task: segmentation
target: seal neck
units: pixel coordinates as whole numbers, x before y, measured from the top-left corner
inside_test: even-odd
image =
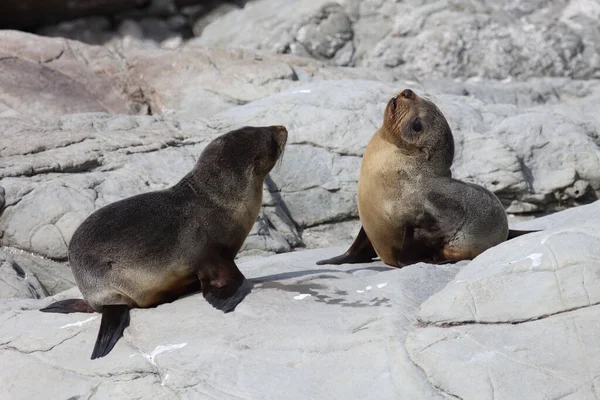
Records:
[[[448,163],[447,159],[447,155],[427,149],[414,146],[400,144],[387,130],[383,125],[375,134],[368,146],[392,150],[391,160],[383,160],[395,164],[392,166],[412,176],[416,175],[438,177],[451,177],[452,173],[450,168],[452,163],[452,157]]]

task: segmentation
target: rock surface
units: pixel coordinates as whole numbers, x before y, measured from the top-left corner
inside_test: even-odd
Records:
[[[119,54],[107,48],[13,32],[1,32],[0,47],[13,61],[0,67],[30,83],[30,89],[8,84],[0,99],[6,110],[0,120],[0,185],[4,190],[0,228],[2,245],[11,246],[59,261],[66,260],[68,243],[76,226],[97,207],[144,191],[160,189],[176,183],[191,167],[207,142],[219,134],[244,125],[284,124],[290,132],[286,153],[265,186],[264,209],[241,255],[281,253],[303,246],[341,245],[350,242],[357,229],[356,189],[362,151],[381,122],[386,100],[406,86],[433,99],[446,115],[455,134],[456,154],[453,170],[457,178],[481,184],[498,195],[510,214],[546,212],[595,200],[600,192],[600,120],[594,110],[600,100],[600,82],[547,78],[512,83],[489,81],[463,83],[440,79],[415,81],[400,80],[372,71],[332,67],[306,59],[233,50],[187,48],[173,51],[132,49]],[[37,81],[40,69],[65,78],[65,85],[45,92],[47,81]],[[337,223],[346,223],[349,230],[338,230]]]
[[[442,265],[415,264],[398,270],[379,263],[316,267],[315,261],[343,250],[339,247],[298,252],[239,262],[240,269],[254,282],[254,289],[232,313],[226,315],[210,307],[198,293],[156,308],[132,311],[131,324],[108,357],[93,361],[89,360],[100,322],[97,314],[45,314],[36,310],[53,301],[80,295],[76,288],[42,300],[11,300],[0,303],[0,361],[12,367],[0,370],[0,378],[11,386],[0,385],[0,397],[27,398],[57,397],[134,398],[303,399],[307,398],[352,399],[419,399],[454,398],[473,399],[554,398],[589,399],[598,397],[596,388],[600,365],[595,361],[600,348],[597,333],[600,323],[598,264],[598,242],[600,238],[600,201],[519,225],[521,229],[545,228],[543,232],[523,236],[486,251],[473,261]],[[21,373],[25,368],[39,376],[33,381]]]
[[[597,29],[597,19],[600,14],[600,5],[594,1],[581,0],[531,1],[525,3],[512,0],[486,2],[465,0],[400,2],[393,0],[342,0],[338,2],[327,0],[300,0],[292,2],[282,2],[278,0],[264,0],[251,3],[243,9],[233,11],[207,26],[199,37],[189,43],[212,47],[216,46],[266,50],[332,60],[335,64],[390,68],[404,76],[425,77],[485,77],[497,79],[512,77],[525,78],[537,76],[568,76],[581,79],[600,78],[600,33]]]
[[[35,275],[31,274],[27,268],[22,266],[14,260],[14,258],[3,249],[0,252],[0,299],[9,298],[22,298],[26,299],[33,298],[40,298],[48,296],[48,292],[41,286]]]
[[[421,306],[418,316],[421,327],[410,333],[406,343],[410,356],[439,391],[451,397],[487,399],[498,398],[555,398],[590,399],[600,396],[597,386],[600,366],[596,360],[600,349],[597,333],[600,321],[600,202],[590,204],[519,225],[524,229],[543,229],[543,231],[518,238],[490,249],[464,267],[444,289],[427,299]]]
[[[384,266],[380,263],[319,269],[313,263],[334,249],[292,253],[240,263],[240,267],[255,285],[251,294],[229,315],[214,309],[198,294],[152,309],[132,311],[131,324],[108,357],[93,361],[89,359],[100,322],[97,314],[45,314],[35,310],[51,301],[20,301],[12,310],[0,311],[0,361],[12,368],[0,370],[0,380],[11,383],[10,389],[3,384],[0,388],[0,397],[39,398],[40,393],[50,397],[130,398],[133,394],[145,398],[289,399],[313,398],[348,399],[438,398],[435,391],[423,378],[421,371],[412,364],[402,343],[406,334],[415,324],[414,315],[421,301],[440,289],[455,275],[457,267],[419,264],[400,270]],[[36,372],[37,380],[29,382],[18,374],[25,368]],[[60,300],[78,293],[75,289],[55,297]]]
[[[464,398],[469,399],[598,398],[600,303],[600,201],[600,158],[600,66],[597,4],[588,0],[516,2],[349,0],[336,2],[255,0],[242,10],[224,5],[210,14],[186,1],[152,0],[148,8],[108,18],[100,17],[60,24],[71,35],[103,46],[0,30],[0,366],[0,383],[0,398],[41,398],[398,399]],[[247,125],[284,124],[290,132],[285,154],[265,183],[261,213],[236,261],[256,286],[233,313],[225,315],[209,307],[199,293],[149,310],[133,310],[131,326],[108,357],[93,362],[89,359],[100,321],[97,314],[41,314],[38,309],[55,300],[79,295],[66,260],[68,243],[79,222],[96,209],[124,197],[173,185],[189,170],[206,144],[222,132]],[[439,266],[419,264],[396,270],[379,264],[316,267],[315,261],[342,251],[358,230],[356,188],[362,152],[381,121],[386,100],[407,86],[440,106],[453,129],[456,145],[453,176],[488,187],[502,200],[511,221],[582,205],[516,226],[523,229],[545,229],[494,247],[471,262]],[[185,29],[200,36],[186,45]],[[336,248],[291,252],[302,247]],[[63,34],[48,27],[47,35]]]

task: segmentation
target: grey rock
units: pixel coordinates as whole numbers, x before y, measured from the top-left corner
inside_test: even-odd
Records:
[[[595,398],[594,383],[600,370],[598,365],[588,362],[588,354],[597,352],[599,343],[594,336],[600,317],[600,287],[598,259],[600,236],[600,202],[587,205],[517,225],[522,229],[544,229],[540,232],[526,235],[490,249],[465,266],[446,287],[422,303],[418,316],[421,326],[407,336],[406,346],[411,358],[425,373],[430,381],[441,393],[467,399],[564,397],[569,398]],[[467,376],[470,385],[463,385]]]
[[[596,334],[600,316],[600,307],[596,306],[521,324],[484,325],[476,324],[447,328],[430,327],[421,329],[407,339],[406,347],[413,360],[422,369],[433,386],[448,398],[477,399],[507,399],[522,398],[533,399],[554,398],[577,399],[594,399],[599,395],[595,389],[599,368],[596,363],[589,361],[589,353],[595,353],[600,350]]]
[[[327,3],[299,27],[295,35],[295,41],[302,46],[303,51],[300,53],[298,47],[290,44],[292,54],[303,55],[307,53],[318,59],[332,59],[340,49],[344,48],[348,44],[348,48],[337,58],[342,60],[336,64],[341,65],[346,65],[350,64],[354,47],[351,41],[353,34],[351,21],[341,6],[337,3]]]
[[[295,32],[313,15],[318,14],[320,9],[327,4],[331,4],[331,0],[297,0],[293,2],[282,2],[275,0],[262,0],[252,2],[242,9],[234,10],[214,21],[204,28],[201,35],[194,39],[190,40],[189,44],[193,46],[220,47],[231,47],[249,49],[255,49],[278,52],[285,52],[294,41]]]
[[[37,299],[48,296],[48,293],[33,274],[25,267],[15,261],[11,255],[4,251],[4,248],[0,248],[0,302],[6,298],[21,298],[25,299],[30,298]]]
[[[107,357],[90,362],[89,358],[100,322],[99,314],[46,314],[35,310],[53,301],[79,295],[73,290],[32,304],[31,300],[13,303],[10,310],[0,309],[0,362],[13,367],[0,369],[0,379],[11,382],[10,386],[0,385],[0,397],[84,397],[91,393],[100,398],[205,398],[233,399],[237,397],[260,399],[440,398],[409,358],[402,344],[406,335],[415,325],[414,315],[421,301],[437,291],[457,272],[454,266],[435,266],[420,264],[400,270],[376,264],[315,268],[314,262],[339,248],[292,253],[240,263],[240,268],[256,286],[234,312],[226,315],[213,309],[199,293],[152,309],[134,309],[131,314],[131,322],[123,337]],[[18,373],[26,368],[39,378],[33,381]],[[319,381],[328,382],[322,385],[310,384]],[[281,386],[282,379],[289,383]]]
[[[60,263],[19,249],[8,247],[1,248],[4,253],[12,257],[13,261],[23,268],[29,271],[29,276],[35,277],[43,290],[43,296],[54,295],[69,289],[76,285],[71,269],[67,263]]]
[[[0,95],[0,115],[24,115],[34,117],[48,117],[87,112],[107,112],[115,114],[157,114],[174,118],[193,120],[209,116],[237,105],[249,102],[300,84],[299,80],[361,76],[366,77],[379,75],[366,71],[347,71],[325,67],[322,63],[296,57],[287,57],[243,51],[186,47],[175,52],[157,50],[160,44],[146,38],[144,30],[137,22],[126,20],[119,27],[119,32],[126,40],[115,42],[103,47],[88,46],[78,42],[55,38],[46,38],[14,31],[0,31],[0,85],[3,89]],[[158,36],[172,41],[162,44],[173,48],[181,38],[164,32]]]
[[[538,81],[524,87],[523,83],[492,85],[480,96],[472,84],[440,85],[440,81],[421,84],[414,82],[396,82],[392,85],[369,81],[330,80],[310,83],[221,113],[210,119],[211,126],[227,129],[247,124],[266,124],[276,122],[286,125],[292,133],[280,168],[272,173],[273,181],[280,190],[281,196],[297,226],[303,229],[317,225],[356,218],[356,186],[362,153],[369,139],[381,123],[382,112],[388,99],[403,87],[410,87],[431,97],[445,114],[454,132],[456,149],[453,171],[455,177],[480,184],[497,194],[511,213],[545,212],[592,201],[599,196],[600,147],[594,133],[600,128],[600,123],[594,113],[586,114],[584,110],[597,99],[597,86],[591,85],[588,91],[576,94],[577,82],[572,87],[561,80]],[[540,100],[540,96],[553,87],[565,95],[565,99],[552,98]],[[571,106],[572,100],[578,104],[578,108]],[[323,205],[315,209],[314,204]]]
[[[594,262],[600,255],[600,200],[592,204],[569,210],[568,219],[560,213],[524,223],[516,227],[544,227],[543,231],[508,241],[483,254],[460,271],[455,280],[442,291],[425,302],[418,317],[429,323],[462,323],[466,321],[503,323],[524,321],[559,313],[600,303],[600,266]],[[543,221],[558,219],[561,223],[550,228]],[[527,307],[522,303],[525,296]]]
[[[599,81],[580,81],[567,78],[546,78],[517,82],[471,79],[465,82],[445,79],[399,80],[385,70],[328,67],[321,62],[285,55],[271,55],[248,51],[187,47],[171,51],[130,48],[120,51],[7,31],[0,46],[26,63],[47,58],[54,71],[84,83],[92,82],[83,99],[118,98],[125,109],[72,114],[71,108],[85,104],[59,90],[55,94],[67,103],[53,102],[53,98],[39,100],[38,92],[6,91],[0,97],[7,105],[0,118],[0,187],[4,188],[4,205],[0,220],[0,243],[44,258],[26,257],[11,253],[51,295],[74,284],[66,264],[68,243],[76,227],[94,210],[125,197],[173,185],[190,169],[207,142],[221,133],[245,125],[285,124],[290,133],[286,152],[266,183],[261,214],[239,255],[240,260],[306,248],[349,245],[358,229],[356,189],[361,157],[367,142],[381,123],[383,110],[388,99],[406,86],[434,100],[445,114],[455,134],[456,154],[453,170],[454,177],[483,185],[500,196],[513,224],[531,213],[545,213],[594,201],[600,193],[600,122],[596,110],[600,95]],[[23,79],[36,71],[22,70]],[[68,89],[80,94],[79,86]],[[127,115],[148,112],[155,115]]]
[[[6,150],[0,163],[0,181],[6,190],[6,206],[0,218],[1,243],[56,260],[66,260],[68,244],[75,229],[94,210],[120,199],[151,190],[157,190],[173,185],[187,173],[208,141],[221,133],[208,128],[203,122],[179,123],[149,116],[114,116],[106,114],[83,114],[36,122],[22,118],[0,119],[3,132],[1,145],[12,143]],[[265,197],[265,211],[253,230],[239,256],[255,250],[266,252],[283,252],[301,244],[298,232],[287,213],[270,194]],[[70,273],[65,274],[61,271],[48,276],[38,275],[51,292],[56,288],[73,283]],[[19,136],[20,142],[15,141],[13,135]],[[38,135],[42,131],[49,135]],[[27,140],[35,137],[40,140]]]
[[[2,89],[0,96],[0,102],[17,112],[36,117],[85,112],[137,113],[143,105],[128,95],[129,89],[134,93],[139,89],[128,86],[122,70],[122,61],[105,48],[88,46],[73,41],[67,42],[63,39],[53,39],[12,31],[0,31],[0,85]],[[97,61],[92,67],[86,61],[97,57]]]
[[[337,222],[329,224],[323,224],[317,225],[303,229],[302,234],[302,240],[304,245],[308,248],[318,248],[338,246],[347,246],[353,242],[360,229],[361,225],[360,220],[357,219],[353,219],[348,221]]]
[[[593,2],[566,2],[561,0],[532,2],[522,5],[512,0],[504,0],[496,3],[461,0],[429,2],[399,2],[391,0],[349,0],[338,4],[334,23],[302,25],[312,15],[318,16],[329,2],[304,0],[287,3],[276,0],[259,0],[250,7],[230,13],[207,26],[201,37],[191,41],[205,46],[236,47],[284,52],[289,49],[299,55],[321,58],[335,49],[343,40],[336,39],[336,34],[351,31],[340,27],[348,25],[345,14],[350,22],[353,46],[345,51],[344,57],[351,57],[342,64],[394,69],[400,76],[429,77],[485,77],[499,79],[514,77],[525,78],[537,76],[573,77],[583,79],[600,77],[600,51],[594,11],[598,9]],[[300,25],[300,43],[309,45],[305,53],[299,49],[297,31]],[[328,38],[320,35],[333,26],[335,34]]]
[[[0,119],[4,131],[0,183],[6,190],[5,210],[0,219],[0,231],[4,232],[2,243],[58,260],[64,260],[70,235],[83,218],[95,209],[118,199],[171,185],[187,172],[206,141],[222,132],[246,125],[285,124],[290,132],[287,150],[277,168],[272,172],[269,190],[277,199],[265,195],[264,221],[254,227],[259,236],[249,238],[247,251],[280,252],[307,245],[317,246],[317,242],[303,242],[302,233],[313,228],[335,230],[334,223],[357,220],[356,189],[362,151],[380,123],[386,101],[404,86],[431,97],[446,115],[455,133],[456,155],[453,169],[455,177],[483,185],[498,195],[510,213],[547,212],[592,201],[600,192],[599,121],[593,110],[600,93],[599,84],[561,79],[539,79],[526,83],[450,82],[446,80],[383,82],[359,80],[364,71],[318,67],[313,62],[278,56],[253,56],[249,53],[226,50],[213,51],[188,48],[174,52],[131,50],[125,54],[131,76],[146,77],[136,83],[154,112],[166,114],[181,121],[158,116],[83,114],[38,120],[22,117],[8,117]],[[190,67],[179,75],[163,73],[176,53],[177,62]],[[241,106],[225,102],[211,108],[203,107],[210,99],[234,97]],[[189,82],[195,82],[194,93],[186,92]],[[324,243],[340,243],[327,236]],[[205,112],[209,119],[196,119]],[[351,234],[338,234],[347,239]],[[237,76],[233,83],[228,76]]]
[[[177,14],[173,16],[168,19],[167,20],[167,24],[170,30],[176,32],[182,31],[187,28],[188,24],[188,20],[182,15]]]

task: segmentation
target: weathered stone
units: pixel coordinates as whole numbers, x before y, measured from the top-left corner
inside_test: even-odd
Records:
[[[35,275],[31,274],[29,270],[15,261],[3,248],[0,248],[0,302],[7,298],[24,298],[22,299],[32,298],[37,299],[45,297],[49,294],[41,285]]]
[[[9,247],[3,247],[2,251],[12,257],[13,261],[23,268],[30,272],[28,276],[35,277],[43,289],[41,297],[49,295],[53,295],[62,292],[71,288],[76,285],[70,266],[66,263],[60,263],[22,250]]]
[[[407,336],[406,346],[412,360],[422,369],[433,386],[446,395],[464,399],[521,398],[594,398],[598,396],[595,386],[600,369],[600,364],[594,361],[600,349],[600,342],[595,338],[600,322],[600,268],[598,262],[600,258],[600,201],[595,203],[520,224],[519,229],[543,229],[543,231],[522,236],[490,249],[465,266],[445,288],[422,303],[418,316],[421,326]]]
[[[434,2],[399,2],[392,0],[352,0],[336,3],[325,1],[301,0],[288,3],[277,0],[261,0],[244,9],[229,13],[206,27],[201,37],[192,41],[205,46],[236,47],[284,52],[291,51],[299,55],[321,58],[325,55],[312,44],[324,43],[328,55],[337,47],[325,43],[343,43],[334,38],[338,32],[350,32],[347,28],[337,31],[327,39],[316,39],[320,34],[316,24],[304,25],[306,20],[323,14],[324,6],[337,8],[340,21],[347,15],[351,24],[349,56],[346,64],[395,69],[400,76],[433,77],[485,77],[499,79],[514,77],[553,76],[557,77],[570,76],[583,79],[600,77],[600,36],[594,16],[600,14],[600,9],[594,2],[578,1],[549,1],[529,2],[526,7],[512,0],[505,0],[493,3],[458,0]],[[301,51],[298,45],[306,43],[305,38],[309,38],[308,51]],[[345,22],[332,24],[336,26],[349,25]]]
[[[456,272],[456,267],[418,264],[404,269],[387,268],[380,263],[321,268],[315,268],[314,261],[340,248],[292,253],[240,263],[240,268],[254,284],[253,290],[232,313],[226,314],[212,308],[199,293],[156,308],[132,310],[130,326],[108,356],[94,361],[89,360],[100,322],[99,314],[48,314],[34,310],[52,302],[51,298],[31,304],[31,300],[13,304],[10,310],[0,310],[0,362],[12,368],[0,368],[0,379],[12,385],[0,385],[0,397],[50,396],[65,398],[93,394],[99,398],[128,398],[132,396],[171,399],[183,397],[231,399],[241,396],[254,399],[276,399],[439,398],[410,360],[402,344],[405,336],[414,326],[414,313],[423,299],[440,289]],[[54,296],[55,300],[77,296],[76,290]],[[21,373],[25,368],[38,377],[33,381]],[[315,385],[319,380],[328,384]]]

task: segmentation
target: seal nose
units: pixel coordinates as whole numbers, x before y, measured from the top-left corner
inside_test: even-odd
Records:
[[[409,89],[406,89],[401,92],[401,96],[402,96],[408,99],[412,99],[416,96],[415,95],[413,91]]]

